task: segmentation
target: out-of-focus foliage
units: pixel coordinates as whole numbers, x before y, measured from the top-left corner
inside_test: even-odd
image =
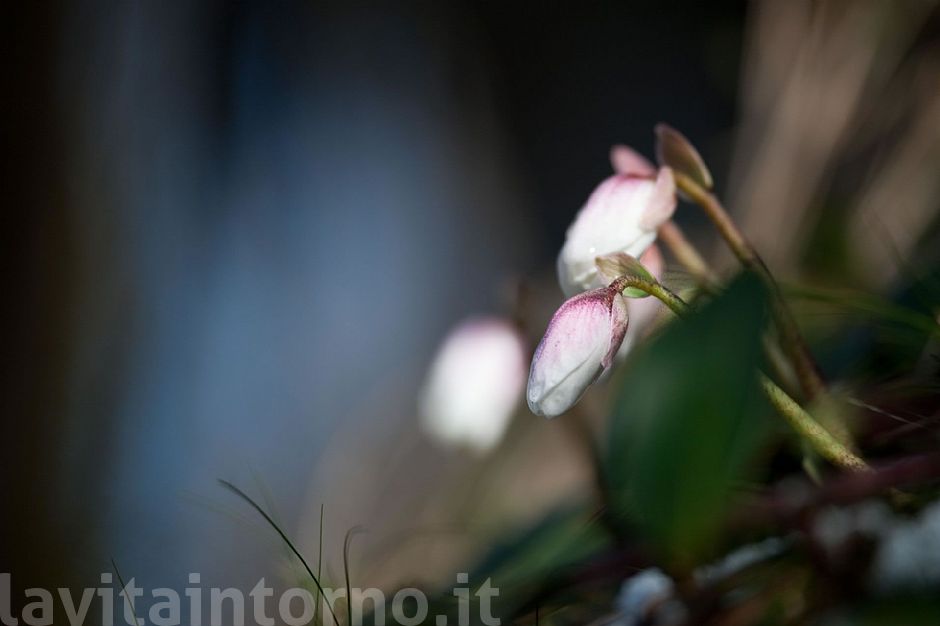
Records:
[[[480,581],[490,576],[501,589],[501,598],[496,605],[502,612],[521,608],[545,586],[577,564],[597,554],[611,545],[611,538],[604,528],[580,509],[556,512],[522,533],[515,540],[496,547],[481,564],[474,578]]]
[[[742,473],[766,430],[765,414],[757,386],[746,382],[755,380],[760,354],[760,338],[765,322],[764,290],[756,277],[745,274],[717,299],[668,329],[636,357],[620,391],[608,439],[609,489],[615,511],[636,523],[641,533],[671,560],[686,563],[702,552],[714,548],[714,539],[735,481],[743,478]]]

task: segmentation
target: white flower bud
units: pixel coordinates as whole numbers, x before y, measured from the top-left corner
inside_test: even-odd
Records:
[[[602,182],[592,194],[567,231],[566,240],[558,258],[558,274],[562,291],[568,296],[605,285],[603,278],[598,275],[595,258],[620,251],[638,259],[655,240],[658,227],[670,218],[676,207],[676,189],[672,171],[667,167],[662,167],[654,179],[629,172],[615,175]],[[637,169],[638,165],[620,164]]]
[[[624,338],[628,325],[626,300],[616,289],[607,287],[582,293],[564,302],[550,321],[544,337],[535,351],[528,380],[527,403],[534,413],[551,417],[559,415],[575,404],[584,392],[610,365]]]
[[[445,340],[434,359],[420,397],[419,406],[423,427],[435,439],[449,445],[464,445],[480,452],[491,449],[500,441],[521,398],[526,375],[527,357],[524,341],[514,326],[508,321],[497,318],[469,319],[456,327]]]

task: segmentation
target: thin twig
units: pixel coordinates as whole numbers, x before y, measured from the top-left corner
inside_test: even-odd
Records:
[[[765,375],[761,374],[761,387],[774,407],[791,425],[820,455],[838,466],[854,471],[868,470],[869,466],[859,457],[853,453],[777,385]],[[679,317],[684,317],[691,309],[681,298],[659,283],[654,283],[635,276],[623,276],[611,284],[623,289],[629,287],[637,288],[659,299]]]
[[[680,172],[675,172],[677,187],[703,209],[706,214],[712,221],[725,241],[744,266],[754,271],[763,279],[770,289],[773,299],[772,309],[776,325],[780,331],[783,345],[793,363],[806,397],[811,400],[825,393],[826,388],[818,369],[792,314],[785,302],[777,284],[766,265],[738,228],[717,197]]]
[[[816,452],[836,465],[855,471],[866,471],[870,469],[867,463],[847,449],[843,444],[824,428],[807,412],[778,386],[765,375],[760,374],[760,383],[766,395],[774,407],[802,437],[810,443]]]
[[[658,236],[672,252],[678,261],[689,273],[693,275],[705,291],[713,294],[718,291],[718,279],[694,244],[687,238],[680,226],[670,219],[661,226],[658,232]],[[787,390],[799,392],[801,387],[789,362],[769,336],[765,336],[763,342],[768,361],[778,380],[784,381],[784,386]]]
[[[680,317],[686,314],[689,310],[689,305],[683,301],[680,297],[667,288],[657,282],[650,281],[637,276],[622,276],[614,281],[611,285],[616,287],[621,291],[627,288],[632,287],[640,290],[658,299]]]

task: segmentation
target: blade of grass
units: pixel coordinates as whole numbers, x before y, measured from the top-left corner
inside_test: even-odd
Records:
[[[261,495],[261,499],[266,509],[269,513],[271,517],[277,524],[282,525],[282,518],[278,511],[273,495],[267,485],[263,480],[258,472],[253,466],[249,465],[249,471],[257,490]],[[293,577],[299,580],[303,580],[303,572],[298,567],[289,550],[282,543],[281,547],[285,556]]]
[[[348,562],[349,547],[353,536],[363,531],[358,527],[354,527],[347,531],[344,541],[343,559],[344,565],[344,571],[346,588],[347,612],[348,624],[352,624],[352,612],[351,605],[352,601],[350,580]]]
[[[261,515],[265,520],[278,534],[287,545],[295,556],[299,559],[316,586],[319,593],[325,596],[325,593],[321,585],[318,577],[312,571],[306,560],[286,534],[274,521],[263,508],[259,505],[249,496],[235,485],[223,479],[219,479],[220,484],[245,501]],[[335,623],[339,624],[337,617],[331,606],[327,604],[329,610]]]
[[[113,558],[111,560],[112,567],[121,586],[121,591],[131,610],[136,626],[141,626],[140,621],[138,617],[132,600],[128,596],[125,591],[126,585]]]
[[[322,565],[323,543],[323,531],[324,509],[323,503],[322,502],[320,508],[319,531],[318,556],[317,571],[317,577],[318,579],[322,578]],[[314,612],[313,623],[318,625],[318,615],[321,595],[318,588],[317,592]]]
[[[821,302],[836,308],[847,309],[869,314],[880,319],[905,325],[925,333],[930,336],[940,337],[940,325],[929,316],[906,307],[898,305],[873,295],[845,289],[827,289],[815,288],[798,285],[786,284],[784,288],[786,294],[791,297],[805,300]]]

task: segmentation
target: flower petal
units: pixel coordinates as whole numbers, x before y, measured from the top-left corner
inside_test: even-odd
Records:
[[[583,293],[566,301],[554,315],[533,357],[527,391],[527,402],[534,413],[552,417],[570,408],[605,368],[622,341],[626,328],[626,306],[622,297],[613,290],[605,288]]]
[[[628,312],[628,306],[625,298],[619,293],[614,293],[612,301],[610,323],[610,342],[607,353],[602,361],[603,368],[606,369],[610,367],[621,346],[627,332],[629,319]]]
[[[669,176],[661,173],[657,181],[630,175],[615,175],[601,183],[578,214],[567,233],[565,243],[558,257],[559,282],[565,295],[569,297],[577,293],[604,285],[603,279],[599,277],[595,264],[595,257],[621,251],[636,257],[642,254],[656,238],[656,228],[647,228],[643,223],[652,198],[657,206],[667,200],[661,194],[668,190],[668,183],[674,183]]]
[[[654,188],[649,198],[640,222],[640,228],[656,231],[661,225],[672,217],[677,204],[675,179],[672,170],[668,167],[662,167],[657,176]]]
[[[622,145],[615,145],[611,147],[610,156],[610,161],[614,171],[618,174],[630,174],[643,177],[648,177],[652,178],[656,173],[656,167],[647,159],[639,153],[628,146]]]

